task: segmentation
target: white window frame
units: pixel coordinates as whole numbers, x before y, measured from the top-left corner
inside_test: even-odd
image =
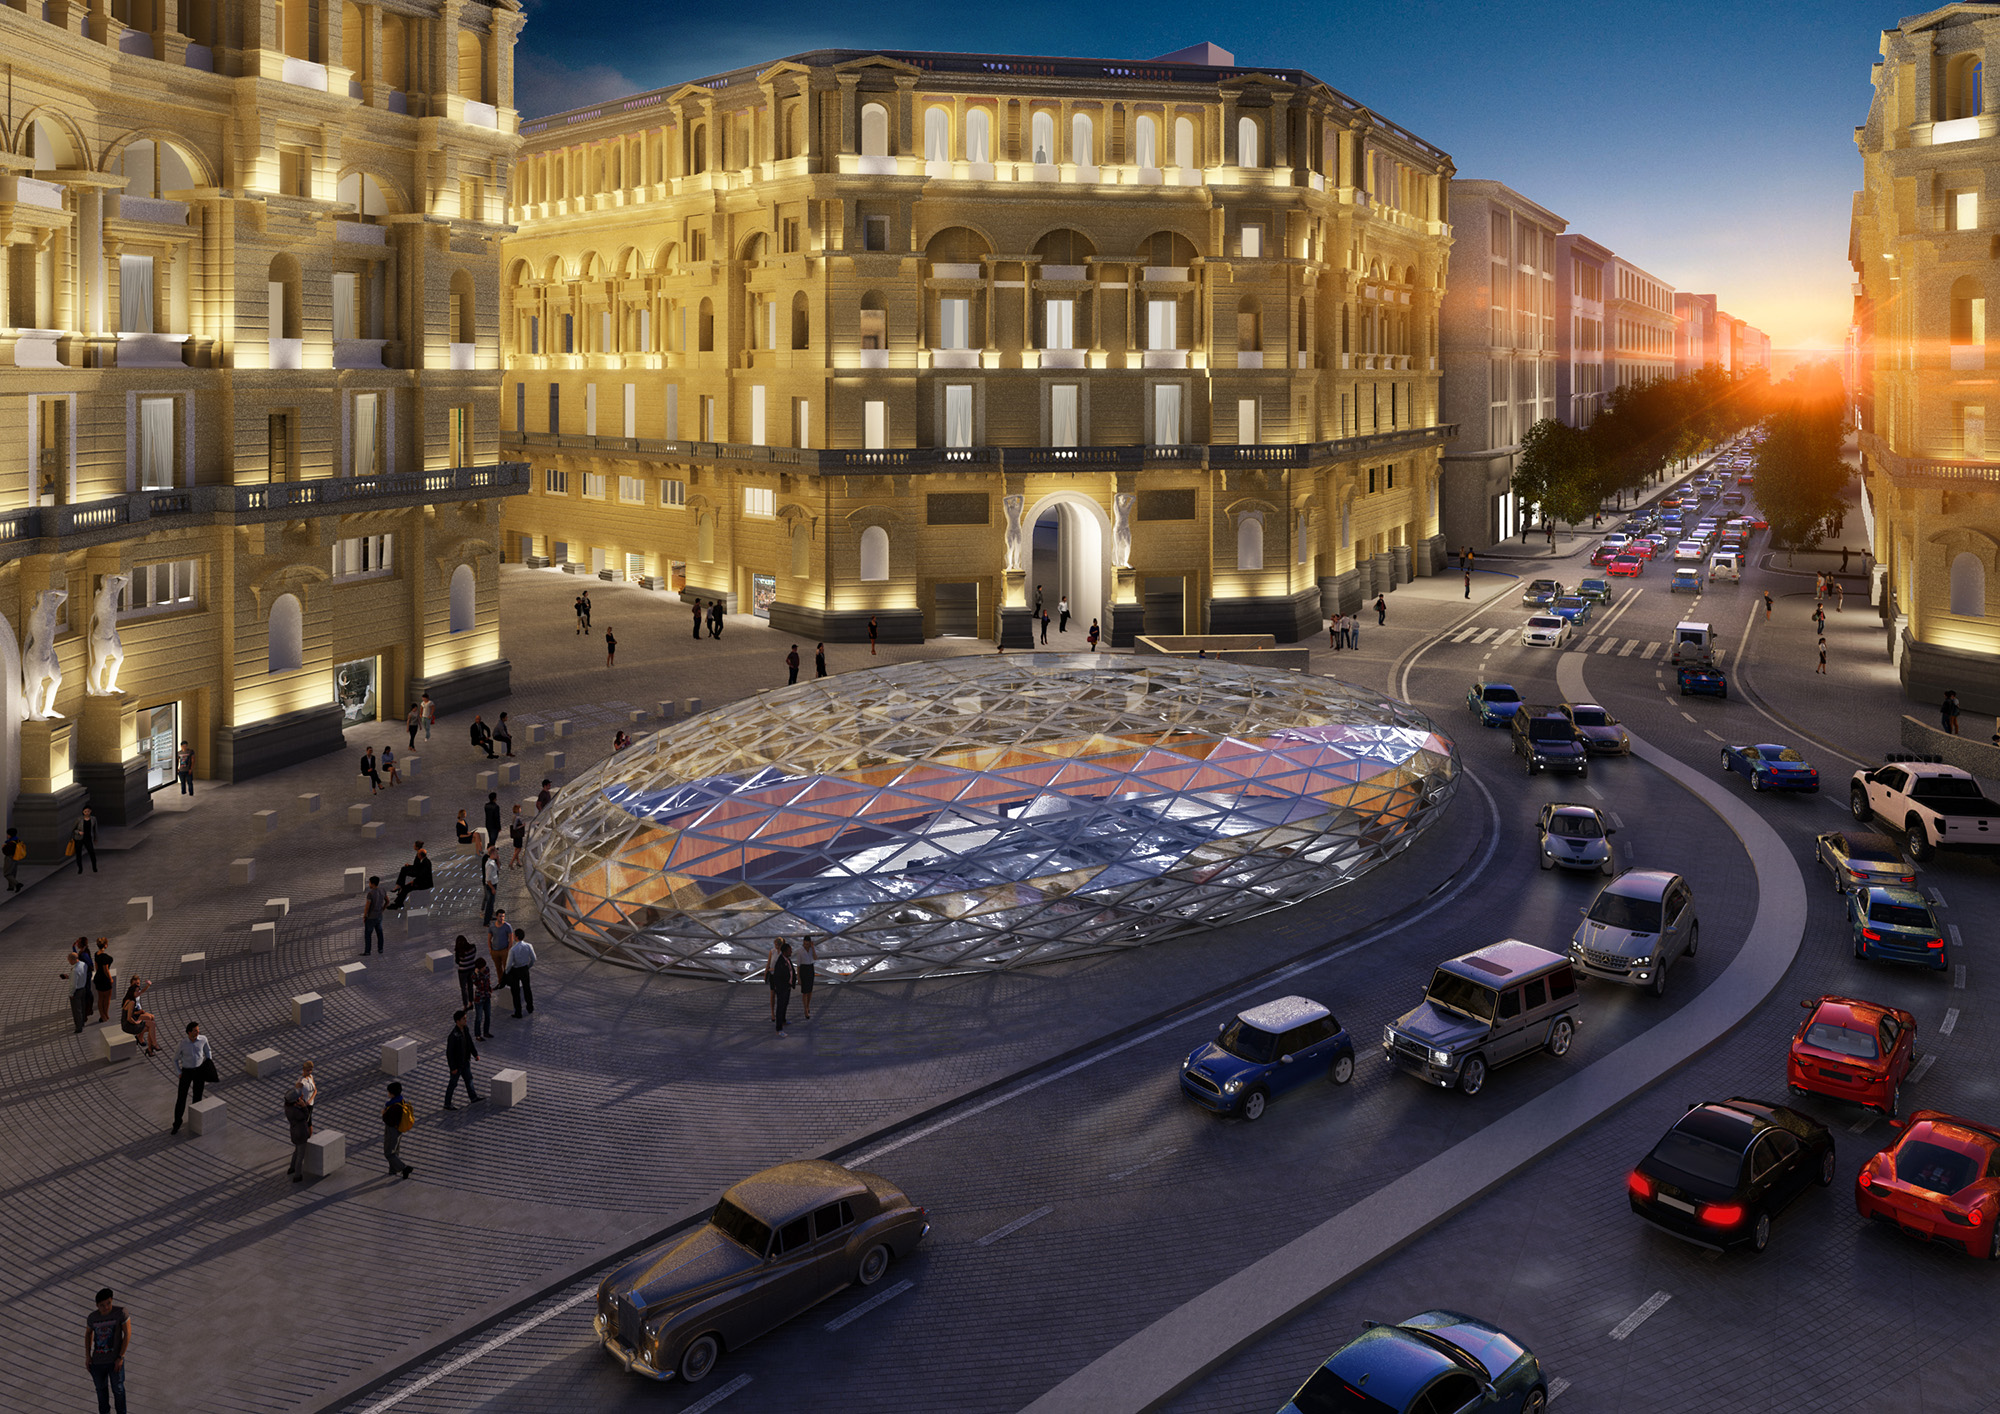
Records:
[[[568,472],[555,468],[546,468],[544,472],[543,490],[544,494],[565,496],[569,495]]]
[[[394,572],[392,533],[336,539],[331,552],[332,578],[336,583],[386,577]]]
[[[646,505],[645,479],[640,477],[620,475],[618,479],[618,499],[621,504],[634,505]]]
[[[1066,351],[1075,349],[1074,314],[1076,302],[1072,299],[1047,299],[1044,305],[1044,334],[1043,349]]]
[[[939,299],[939,350],[965,350],[969,348],[971,299],[963,297],[944,297]]]
[[[582,494],[584,499],[597,500],[601,501],[606,499],[606,474],[585,471],[582,475]]]
[[[660,503],[663,508],[686,508],[686,482],[682,479],[668,478],[659,480]]]
[[[130,572],[131,581],[119,596],[118,615],[120,621],[199,609],[200,559],[187,559],[134,566]]]
[[[775,517],[775,492],[774,488],[749,486],[743,488],[743,507],[745,515],[765,518]]]

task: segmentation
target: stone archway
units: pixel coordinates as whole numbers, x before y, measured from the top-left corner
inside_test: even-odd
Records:
[[[9,819],[20,790],[20,739],[25,706],[19,640],[10,622],[0,615],[0,791]]]
[[[1026,538],[1024,603],[1032,612],[1036,585],[1041,584],[1051,617],[1050,646],[1086,651],[1085,637],[1093,618],[1099,623],[1103,643],[1108,646],[1112,630],[1110,611],[1113,600],[1111,524],[1107,511],[1092,498],[1077,491],[1063,490],[1041,496],[1021,520]],[[1071,601],[1071,635],[1059,635],[1057,606],[1066,593]],[[1032,636],[1039,647],[1039,628]]]

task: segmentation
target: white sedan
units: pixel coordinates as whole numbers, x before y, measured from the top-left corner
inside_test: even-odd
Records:
[[[1706,556],[1706,541],[1697,540],[1683,540],[1677,545],[1674,557],[1676,561],[1700,562]]]
[[[1565,647],[1572,634],[1572,626],[1569,620],[1557,615],[1538,615],[1529,616],[1524,625],[1521,642],[1525,646]]]

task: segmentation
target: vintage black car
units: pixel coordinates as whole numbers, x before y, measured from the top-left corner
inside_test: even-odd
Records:
[[[1738,1097],[1725,1101],[1693,1105],[1627,1178],[1631,1210],[1656,1226],[1690,1243],[1718,1250],[1741,1245],[1761,1254],[1769,1242],[1771,1219],[1812,1185],[1831,1186],[1837,1169],[1831,1133],[1817,1119],[1785,1106]]]
[[[706,1224],[628,1261],[598,1286],[595,1330],[604,1345],[627,1369],[660,1381],[677,1376],[692,1384],[706,1377],[724,1355],[852,1284],[873,1285],[886,1273],[892,1260],[910,1255],[930,1229],[926,1213],[883,1177],[821,1160],[783,1163],[729,1187]]]

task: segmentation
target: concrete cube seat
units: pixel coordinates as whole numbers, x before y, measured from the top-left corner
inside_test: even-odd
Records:
[[[371,842],[379,840],[385,827],[384,822],[378,821],[372,821],[361,826],[361,833],[364,840]]]
[[[430,797],[421,794],[410,797],[406,802],[406,817],[413,819],[425,818],[429,812]]]
[[[206,968],[206,952],[193,952],[181,955],[179,962],[179,974],[184,977],[200,975]]]
[[[251,953],[270,953],[276,950],[276,924],[267,921],[252,924],[251,931]]]
[[[703,699],[699,697],[692,697],[686,700],[685,715],[692,716],[700,713],[703,708]]]
[[[642,709],[632,709],[627,713],[628,723],[635,726],[645,723],[648,719],[649,714]]]
[[[142,925],[151,921],[154,913],[154,896],[136,896],[127,899],[125,905],[127,922],[131,925]]]
[[[343,871],[343,891],[348,894],[360,894],[366,891],[367,870],[363,867],[350,867]]]
[[[398,760],[398,768],[406,783],[412,782],[416,780],[421,764],[421,755],[411,755]]]
[[[259,1078],[276,1073],[280,1059],[280,1052],[273,1048],[264,1048],[248,1053],[244,1058],[243,1068],[246,1075],[252,1078]]]
[[[490,792],[496,790],[498,783],[498,772],[494,769],[486,769],[475,773],[475,789],[480,792]]]
[[[429,951],[425,954],[429,972],[437,973],[449,973],[455,971],[454,955],[452,949],[439,949]]]
[[[125,1033],[118,1024],[100,1025],[94,1031],[92,1042],[97,1058],[110,1065],[132,1059],[138,1052],[137,1037]]]
[[[254,883],[256,875],[256,861],[254,857],[244,857],[232,860],[230,867],[230,882],[232,886],[245,886]]]
[[[325,1129],[316,1132],[306,1143],[305,1170],[309,1177],[326,1177],[344,1167],[346,1161],[345,1136],[339,1130]]]
[[[220,1129],[227,1120],[227,1104],[221,1097],[208,1096],[200,1100],[192,1102],[189,1108],[189,1117],[194,1135],[203,1135]]]
[[[573,723],[572,719],[560,718],[555,720],[550,724],[552,736],[556,739],[566,739],[572,734]]]
[[[490,1092],[495,1108],[512,1108],[524,1102],[526,1096],[527,1078],[525,1071],[517,1069],[503,1069],[493,1074],[490,1080]]]
[[[352,826],[358,827],[367,823],[373,818],[373,805],[368,803],[359,803],[348,806],[348,823]]]
[[[519,784],[521,766],[519,761],[507,761],[498,767],[499,775],[499,783],[503,785],[514,785]]]
[[[523,724],[524,740],[527,744],[536,745],[543,744],[548,738],[547,728],[544,723],[535,722]]]
[[[306,792],[298,795],[297,799],[303,813],[308,814],[318,813],[321,807],[322,798],[319,792]]]
[[[267,898],[264,905],[266,917],[274,921],[280,920],[288,916],[291,908],[291,902],[289,897]]]
[[[380,1073],[394,1077],[398,1077],[410,1073],[417,1063],[418,1041],[406,1036],[400,1036],[381,1044],[379,1062]]]
[[[253,833],[266,834],[274,832],[276,827],[275,823],[277,814],[276,810],[267,809],[253,812]]]
[[[672,700],[661,700],[656,703],[655,714],[660,720],[670,722],[674,720],[676,713],[676,703]]]
[[[551,750],[545,753],[545,768],[552,772],[559,772],[565,769],[566,761],[566,752],[562,750]]]
[[[364,963],[348,963],[339,965],[336,970],[337,974],[336,983],[343,988],[355,985],[363,979],[368,969]]]
[[[324,1003],[322,996],[316,992],[308,992],[291,997],[292,1022],[296,1026],[304,1026],[318,1023],[323,1019]]]

